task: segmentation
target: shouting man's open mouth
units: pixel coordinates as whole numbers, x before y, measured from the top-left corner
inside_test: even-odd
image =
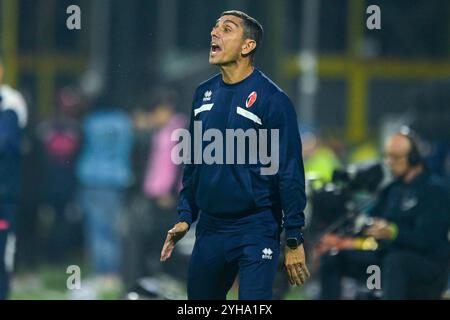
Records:
[[[210,54],[213,55],[217,54],[218,52],[222,51],[222,50],[218,44],[214,42],[211,42],[210,50]]]

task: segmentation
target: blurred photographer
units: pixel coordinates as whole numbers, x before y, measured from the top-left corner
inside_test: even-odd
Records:
[[[389,136],[385,144],[385,161],[396,180],[383,189],[371,211],[369,222],[358,237],[344,237],[329,233],[323,236],[316,250],[320,255],[321,299],[339,299],[341,295],[341,277],[351,277],[365,281],[369,276],[366,272],[368,265],[378,265],[381,270],[381,287],[384,299],[430,298],[438,299],[446,282],[449,258],[449,241],[447,237],[450,224],[449,194],[441,181],[427,170],[414,140],[408,134],[398,133]]]

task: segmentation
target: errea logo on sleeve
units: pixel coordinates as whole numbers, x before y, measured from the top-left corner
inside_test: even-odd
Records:
[[[203,99],[204,103],[206,101],[210,101],[212,96],[212,91],[210,90],[206,91],[205,91]]]

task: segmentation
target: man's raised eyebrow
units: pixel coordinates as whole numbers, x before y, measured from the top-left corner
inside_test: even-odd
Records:
[[[239,25],[233,21],[231,20],[225,20],[224,23],[227,23],[228,22],[233,24],[237,27],[239,27]],[[216,26],[219,22],[220,20],[220,18],[216,21]]]

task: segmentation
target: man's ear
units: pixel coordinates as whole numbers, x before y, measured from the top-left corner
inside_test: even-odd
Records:
[[[255,50],[257,45],[255,40],[250,39],[246,39],[242,47],[242,52],[241,50],[242,55],[246,56],[250,54],[251,52]]]

